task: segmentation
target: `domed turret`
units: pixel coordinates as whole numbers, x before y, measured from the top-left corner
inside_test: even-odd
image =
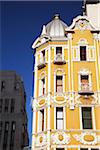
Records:
[[[50,37],[64,37],[65,33],[65,29],[67,26],[61,19],[60,21],[60,17],[59,14],[56,14],[53,18],[53,20],[46,25],[46,29],[47,33]]]

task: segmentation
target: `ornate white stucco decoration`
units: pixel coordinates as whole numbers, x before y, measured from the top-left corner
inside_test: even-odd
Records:
[[[41,134],[37,137],[36,142],[36,146],[43,146],[47,144],[47,138],[46,134]]]
[[[95,30],[95,28],[90,20],[87,16],[79,16],[75,18],[74,18],[72,23],[69,27],[64,30],[69,31],[72,29],[73,31],[73,29],[86,30]]]
[[[100,135],[96,135],[96,133],[86,132],[85,133],[77,134],[73,135],[73,136],[75,139],[83,144],[92,145],[98,144],[100,141]]]
[[[53,144],[60,144],[58,145],[64,144],[68,144],[70,141],[70,134],[66,134],[65,132],[57,132],[51,135]]]

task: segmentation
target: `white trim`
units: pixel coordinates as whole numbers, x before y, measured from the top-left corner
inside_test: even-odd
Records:
[[[35,66],[34,70],[35,68],[35,72],[34,85],[34,98],[36,98],[37,94],[37,54],[36,52],[35,59],[35,64],[34,68]],[[36,127],[36,112],[34,111],[32,119],[33,121],[32,120],[32,125],[33,129],[32,127],[32,133],[35,133]],[[35,144],[35,135],[32,135],[32,147],[34,150]],[[34,99],[34,103],[36,103],[36,99]],[[35,106],[32,105],[33,110],[34,108],[33,107]]]
[[[67,28],[64,30],[68,31],[74,28],[76,24],[77,21],[83,19],[87,20],[87,22],[88,20],[92,30],[93,28],[95,31],[95,28],[91,21],[90,20],[87,16],[79,16],[81,15],[77,16],[78,17],[74,18],[72,24]]]
[[[91,78],[91,72],[89,70],[83,69],[79,71],[78,74],[78,83],[79,87],[78,85],[78,90],[81,90],[81,75],[88,75],[89,79],[90,90],[92,90],[92,78],[91,80],[92,76]]]
[[[68,90],[70,93],[70,47],[69,38],[68,41]]]
[[[39,114],[40,112],[38,110],[37,114],[38,112],[38,124],[37,122],[38,126],[37,131],[40,132],[40,129],[39,124],[40,126],[39,121],[40,115]]]
[[[54,93],[56,93],[56,81],[57,71],[61,71],[62,72],[61,76],[63,77],[62,83],[63,85],[63,94],[65,91],[65,83],[66,85],[65,80],[65,73],[63,69],[59,68],[55,70],[54,73]]]
[[[63,115],[64,119],[63,117],[64,122],[63,120],[64,124],[64,130],[66,130],[66,107],[64,105],[63,110],[64,117]]]
[[[47,122],[46,117],[47,119],[46,114],[46,107],[44,110],[44,131],[45,131],[47,127],[46,126],[46,120]]]
[[[90,106],[89,104],[89,106],[85,105],[86,106],[81,106],[79,107],[80,111],[80,129],[83,130],[96,130],[95,122],[95,118],[94,109],[93,110],[94,106]],[[92,129],[83,129],[82,118],[82,107],[91,107],[92,117]]]
[[[54,49],[54,60],[56,57],[56,47],[62,47],[62,59],[64,60],[65,49],[69,48],[68,47],[67,45],[59,44],[57,45],[49,45],[53,47],[52,48]],[[65,61],[67,61],[66,59]]]
[[[36,110],[33,114],[33,119],[34,117],[33,121],[32,130],[32,147],[34,150],[35,146],[35,133],[34,135],[36,128]]]
[[[82,125],[83,127],[82,122],[82,109],[80,105],[79,109],[80,117],[80,127],[81,131],[83,129]]]
[[[56,107],[54,107],[54,130],[56,130]]]
[[[96,59],[95,63],[96,75],[96,79],[97,83],[96,81],[97,85],[97,91],[99,91],[99,81],[98,77],[99,79],[98,75],[99,77],[98,68],[98,63]],[[96,48],[96,40],[94,38],[94,45]],[[97,59],[97,47],[96,50],[95,55]]]
[[[50,109],[50,105],[51,101],[50,103],[51,99],[50,97],[51,87],[51,46],[49,46],[48,53],[48,102],[47,115],[48,116],[47,129],[48,129],[47,136],[48,148],[46,149],[50,150],[50,119],[51,115],[49,114],[51,114]]]
[[[95,115],[95,111],[93,106],[92,108],[92,118],[93,130],[96,130],[96,124]]]

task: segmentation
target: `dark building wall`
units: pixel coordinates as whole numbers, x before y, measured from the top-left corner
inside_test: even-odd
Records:
[[[24,146],[28,146],[28,142],[27,123],[27,118],[25,105],[26,103],[26,96],[24,87],[23,82],[19,76],[13,71],[1,71],[0,74],[0,150],[22,150]]]

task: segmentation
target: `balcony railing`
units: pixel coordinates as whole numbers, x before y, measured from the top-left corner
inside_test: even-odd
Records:
[[[54,60],[54,64],[56,64],[61,65],[66,63],[66,62],[61,53],[58,53],[55,58]]]
[[[81,95],[93,95],[94,93],[92,90],[92,85],[89,83],[81,83],[79,92],[77,92]]]
[[[37,69],[41,69],[45,67],[46,65],[45,57],[44,57],[40,59],[39,59],[37,67],[39,68]]]

